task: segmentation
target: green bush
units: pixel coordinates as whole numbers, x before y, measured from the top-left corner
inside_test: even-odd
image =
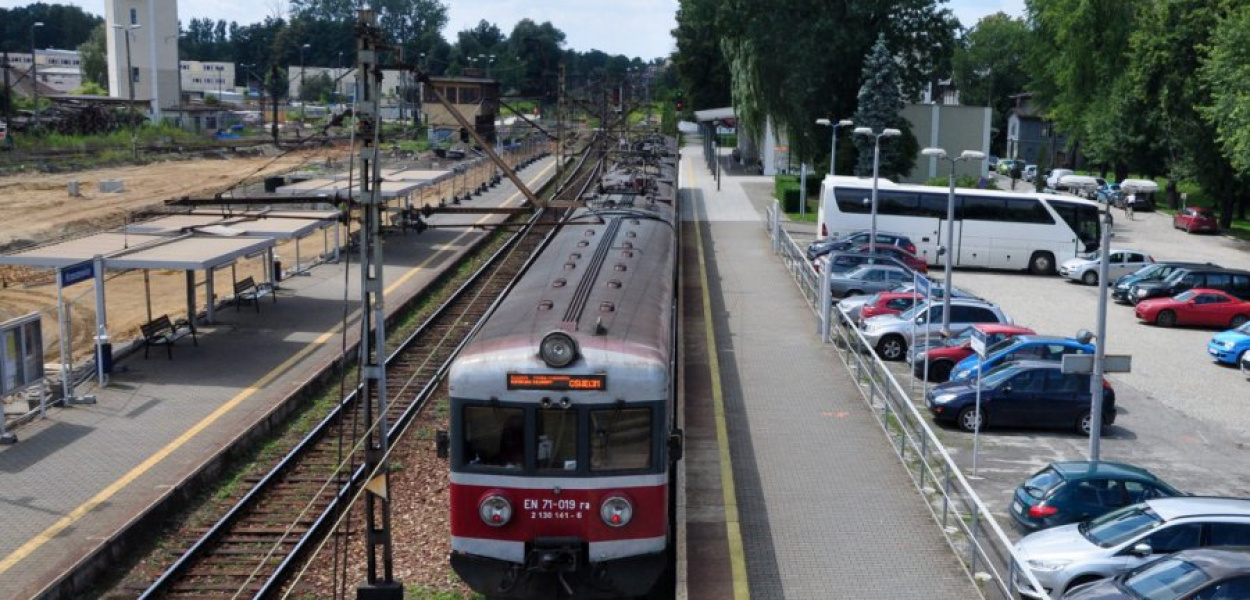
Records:
[[[956,187],[963,188],[978,188],[980,183],[980,178],[972,176],[959,176],[956,180]],[[933,178],[928,180],[923,185],[938,187],[949,188],[949,176]],[[996,179],[987,177],[985,180],[985,189],[996,190],[1001,189],[997,186]]]
[[[736,134],[718,134],[718,145],[723,148],[733,148],[737,147],[737,138]]]
[[[777,175],[775,179],[775,197],[782,201],[783,212],[798,212],[801,197],[799,176],[793,175]],[[809,175],[807,179],[807,192],[808,206],[810,207],[818,203],[819,194],[821,190],[822,176]]]

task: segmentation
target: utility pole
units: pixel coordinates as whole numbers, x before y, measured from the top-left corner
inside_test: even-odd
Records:
[[[357,587],[357,600],[403,600],[403,585],[393,579],[393,567],[388,459],[387,386],[385,369],[386,347],[383,270],[383,249],[380,231],[382,196],[379,152],[381,123],[380,108],[382,76],[378,61],[386,46],[373,9],[357,10],[357,79],[360,93],[355,114],[360,148],[358,156],[361,175],[358,202],[362,209],[363,223],[360,231],[361,323],[359,358],[363,380],[360,398],[363,403],[364,422],[368,428],[364,465],[371,478],[366,484],[365,502],[367,581]]]
[[[39,95],[37,71],[37,58],[35,38],[35,30],[44,26],[44,22],[34,22],[30,28],[31,50],[31,73],[33,96],[34,101],[33,105],[33,109],[35,121],[34,126],[35,130],[39,129],[40,118],[39,101]]]
[[[7,147],[13,147],[12,135],[13,131],[11,120],[12,116],[12,90],[10,82],[10,66],[7,49],[0,56],[0,69],[3,69],[3,74],[5,97],[4,115],[5,123],[5,134],[4,145]]]
[[[278,106],[278,88],[277,84],[278,78],[278,67],[276,61],[271,67],[270,89],[272,104],[272,136],[275,146],[279,145]]]

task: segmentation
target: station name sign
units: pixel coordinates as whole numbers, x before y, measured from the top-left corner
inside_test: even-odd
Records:
[[[575,390],[590,391],[602,391],[606,389],[606,375],[580,375],[507,373],[507,390],[538,390],[561,391]]]

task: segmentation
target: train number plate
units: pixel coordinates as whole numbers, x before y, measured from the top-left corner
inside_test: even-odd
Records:
[[[606,389],[606,375],[535,374],[515,373],[507,373],[507,389],[512,390],[591,391],[602,391]]]

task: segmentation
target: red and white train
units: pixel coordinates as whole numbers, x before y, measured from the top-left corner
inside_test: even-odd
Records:
[[[450,368],[451,565],[471,588],[491,599],[620,598],[648,595],[671,572],[673,557],[673,474],[681,453],[681,434],[676,423],[676,331],[677,249],[680,220],[677,205],[677,152],[672,139],[655,136],[637,141],[616,156],[586,205],[567,219]]]

